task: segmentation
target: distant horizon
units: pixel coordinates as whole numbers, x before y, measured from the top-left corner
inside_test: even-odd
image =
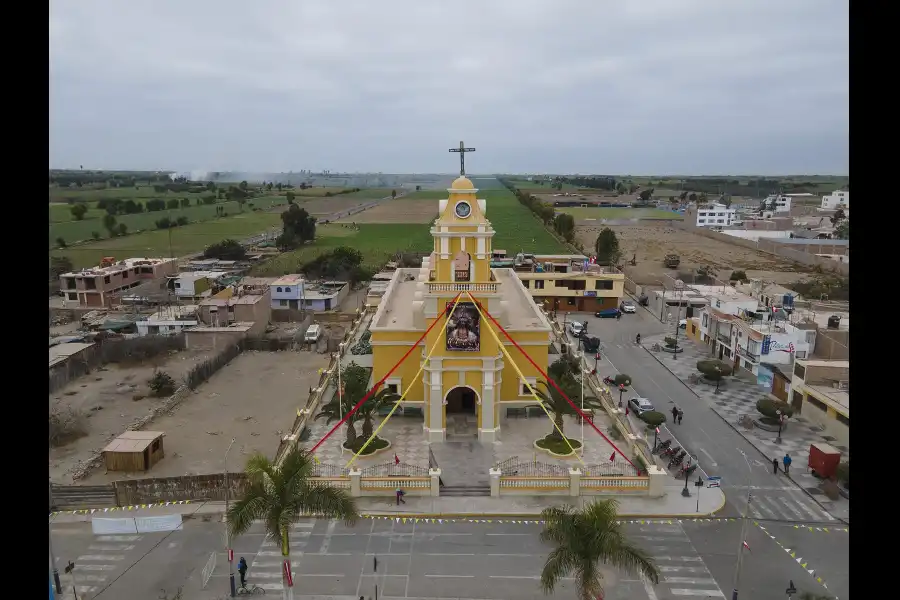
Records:
[[[509,177],[537,177],[541,176],[554,177],[597,177],[678,179],[705,178],[817,178],[849,177],[849,173],[778,173],[774,174],[758,173],[707,173],[694,175],[657,173],[643,174],[625,173],[621,174],[600,172],[592,173],[566,173],[505,172],[501,173],[465,173],[468,178],[511,176]],[[50,167],[48,171],[71,172],[129,173],[175,173],[180,175],[200,171],[196,169],[188,171],[176,169],[119,169],[64,167]],[[346,175],[365,175],[416,176],[429,175],[445,177],[459,177],[458,172],[443,173],[439,172],[401,172],[379,171],[329,171],[329,175],[335,177]],[[323,172],[303,169],[286,171],[250,171],[239,169],[203,169],[207,173],[233,173],[286,175],[307,172],[311,175],[324,176]]]

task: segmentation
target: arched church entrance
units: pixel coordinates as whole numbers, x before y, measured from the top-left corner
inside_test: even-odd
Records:
[[[446,396],[446,427],[447,439],[472,438],[477,438],[478,425],[477,416],[478,397],[476,392],[471,388],[464,386],[458,386],[451,389]]]

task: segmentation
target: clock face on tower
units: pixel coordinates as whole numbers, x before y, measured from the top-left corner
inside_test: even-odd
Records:
[[[455,206],[455,212],[456,216],[463,219],[468,217],[471,213],[471,206],[466,201],[460,201]]]

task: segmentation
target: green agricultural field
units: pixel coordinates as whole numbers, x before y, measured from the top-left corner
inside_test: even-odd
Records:
[[[203,194],[193,194],[168,192],[168,196],[155,191],[152,185],[146,184],[137,187],[125,187],[98,189],[87,186],[80,188],[62,188],[55,186],[49,187],[49,202],[54,203],[65,203],[70,200],[94,201],[105,199],[111,199],[120,198],[124,200],[131,199],[135,200],[162,197],[175,197],[179,194],[186,195],[193,197]]]
[[[276,212],[246,212],[237,215],[166,230],[155,230],[127,236],[102,240],[93,243],[51,251],[52,256],[68,256],[72,261],[75,268],[87,267],[97,265],[102,257],[111,256],[118,258],[139,257],[161,257],[170,255],[169,235],[171,231],[171,256],[179,257],[203,251],[209,245],[230,238],[239,240],[248,238],[274,228],[280,229],[281,223],[280,214]]]
[[[675,219],[679,220],[684,219],[682,215],[667,210],[647,208],[577,207],[554,207],[554,211],[570,214],[578,220],[595,219],[616,219],[620,220],[637,219],[664,219],[671,220]]]
[[[263,276],[274,276],[299,272],[301,265],[339,246],[348,246],[359,250],[364,256],[364,266],[374,269],[380,269],[398,251],[429,252],[434,245],[427,226],[414,227],[407,224],[359,224],[357,230],[337,224],[317,226],[315,242],[267,261],[254,269],[254,275]]]
[[[175,220],[184,215],[192,224],[217,219],[216,211],[217,207],[223,207],[226,215],[235,215],[241,212],[239,204],[234,201],[226,201],[211,205],[205,205],[151,212],[116,216],[117,223],[124,223],[130,232],[155,229],[155,222],[164,217]],[[61,237],[68,245],[76,242],[92,240],[92,232],[98,232],[103,239],[109,237],[103,226],[102,218],[106,213],[94,208],[87,214],[96,218],[86,218],[81,221],[68,221],[51,223],[49,230],[49,243],[51,248],[57,246],[57,238]],[[277,206],[287,206],[286,197],[273,195],[249,199],[244,205],[243,213],[251,213],[253,208],[264,210]],[[64,204],[67,212],[69,206]],[[51,211],[51,217],[55,214]]]

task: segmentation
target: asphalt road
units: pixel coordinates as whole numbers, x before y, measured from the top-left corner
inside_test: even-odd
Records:
[[[771,462],[719,417],[706,402],[695,395],[645,349],[635,343],[636,333],[644,336],[662,333],[667,328],[645,309],[639,307],[637,313],[623,315],[621,319],[599,319],[584,313],[569,314],[566,320],[588,321],[588,334],[600,338],[602,360],[598,362],[598,375],[602,377],[623,372],[629,374],[634,382],[632,389],[623,395],[625,402],[632,396],[648,397],[657,409],[667,414],[674,405],[681,408],[685,415],[681,425],[667,424],[678,441],[695,457],[707,475],[721,477],[730,512],[722,513],[733,517],[742,514],[747,504],[748,487],[752,496],[748,514],[756,519],[811,523],[828,523],[836,520],[800,488],[783,476],[773,474]],[[660,355],[662,361],[680,360],[668,354]]]
[[[437,523],[386,520],[364,520],[351,529],[333,521],[306,521],[295,524],[291,541],[296,600],[356,600],[361,596],[374,598],[377,584],[379,598],[490,600],[531,600],[575,597],[572,580],[564,580],[554,594],[546,597],[539,588],[539,574],[549,549],[539,541],[539,524],[449,522]],[[183,531],[132,536],[93,536],[89,523],[53,526],[54,541],[59,564],[74,560],[80,599],[158,600],[163,589],[170,593],[183,586],[185,600],[211,600],[225,598],[228,592],[228,563],[222,548],[222,523],[186,521]],[[732,590],[735,560],[741,537],[739,520],[675,521],[634,522],[625,525],[629,538],[652,554],[662,574],[657,586],[604,567],[606,600],[676,600],[680,598],[728,598]],[[743,599],[781,598],[791,579],[800,590],[823,591],[808,570],[813,568],[842,600],[848,598],[848,545],[829,543],[850,538],[841,528],[825,531],[777,525],[767,532],[748,522],[747,539],[751,552],[745,552],[739,590]],[[250,532],[234,541],[235,559],[243,555],[250,565],[248,583],[261,586],[269,597],[281,597],[280,550],[264,537],[261,525],[255,525]],[[200,588],[200,574],[212,551],[217,553],[216,568],[205,591]],[[778,541],[802,553],[805,569],[779,545]],[[62,598],[72,600],[70,591]]]

